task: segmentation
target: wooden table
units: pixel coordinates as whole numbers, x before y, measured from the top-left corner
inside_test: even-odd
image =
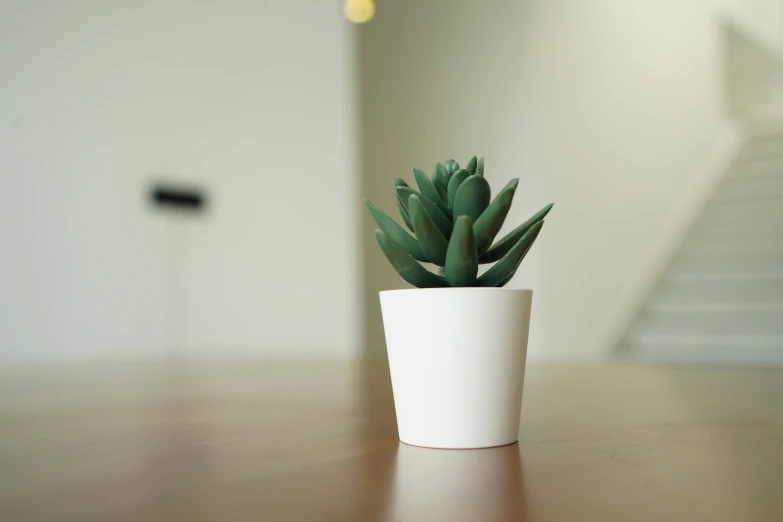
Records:
[[[712,370],[599,366],[528,366],[519,444],[487,450],[430,450],[401,445],[397,440],[390,386],[384,363],[292,362],[249,360],[174,360],[19,368],[0,370],[0,520],[4,522],[43,521],[408,521],[668,521],[783,521],[783,371]]]

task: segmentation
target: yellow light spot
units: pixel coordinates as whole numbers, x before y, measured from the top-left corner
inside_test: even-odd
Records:
[[[375,13],[375,6],[373,0],[346,0],[344,6],[344,11],[348,20],[354,23],[365,23],[372,19]]]

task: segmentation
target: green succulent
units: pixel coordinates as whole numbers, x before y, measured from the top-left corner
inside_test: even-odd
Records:
[[[510,209],[519,179],[512,179],[492,201],[490,186],[484,175],[484,158],[478,159],[474,156],[463,170],[453,158],[437,165],[431,178],[414,166],[413,173],[419,191],[414,190],[400,177],[394,180],[398,209],[407,228],[415,233],[414,238],[392,219],[366,199],[369,211],[380,229],[375,231],[376,238],[383,252],[401,277],[417,288],[456,287],[502,287],[511,279],[540,232],[546,216],[554,204],[549,204],[493,245],[493,241],[500,230]],[[418,261],[432,263],[442,268],[439,275],[427,270]],[[487,263],[496,263],[479,277],[478,266]]]

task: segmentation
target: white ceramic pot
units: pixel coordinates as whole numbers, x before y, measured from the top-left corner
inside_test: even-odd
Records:
[[[380,296],[400,441],[411,445],[438,448],[476,448],[498,446],[517,442],[518,435],[532,296],[532,290],[484,288],[449,288],[445,289],[418,289],[383,291]]]

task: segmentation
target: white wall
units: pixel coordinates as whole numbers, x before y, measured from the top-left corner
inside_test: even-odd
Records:
[[[722,19],[730,21],[749,33],[761,44],[771,49],[783,50],[783,1],[779,0],[701,0],[706,2],[708,7]]]
[[[1,1],[0,6],[0,234],[0,359],[87,354],[135,354],[172,348],[341,354],[356,349],[357,254],[352,206],[355,202],[353,52],[350,30],[336,2],[204,2],[174,1],[117,2]],[[196,220],[171,220],[150,211],[143,196],[150,178],[160,177],[198,183],[209,189],[213,203],[206,217]]]
[[[764,122],[780,122],[783,118],[783,44],[778,47],[770,45],[763,39],[755,38],[745,30],[728,24],[724,29],[723,42],[726,60],[724,69],[727,108],[731,115],[737,119],[746,122],[750,126],[756,126]]]
[[[498,185],[515,176],[522,177],[521,189],[507,222],[511,227],[551,200],[557,203],[539,239],[512,286],[531,286],[535,290],[530,349],[533,356],[590,358],[602,355],[631,298],[629,292],[651,270],[652,262],[709,177],[731,151],[737,137],[724,112],[720,19],[740,13],[771,36],[782,27],[783,18],[768,21],[770,2],[666,1],[659,2],[607,0],[580,2],[565,0],[514,2],[451,3],[428,1],[380,6],[374,24],[362,33],[362,72],[365,92],[366,192],[392,210],[391,179],[412,164],[429,165],[446,156],[486,155],[488,177]],[[402,286],[369,242],[366,252],[373,265],[367,273],[370,288]],[[369,339],[377,335],[378,321],[371,314]]]

